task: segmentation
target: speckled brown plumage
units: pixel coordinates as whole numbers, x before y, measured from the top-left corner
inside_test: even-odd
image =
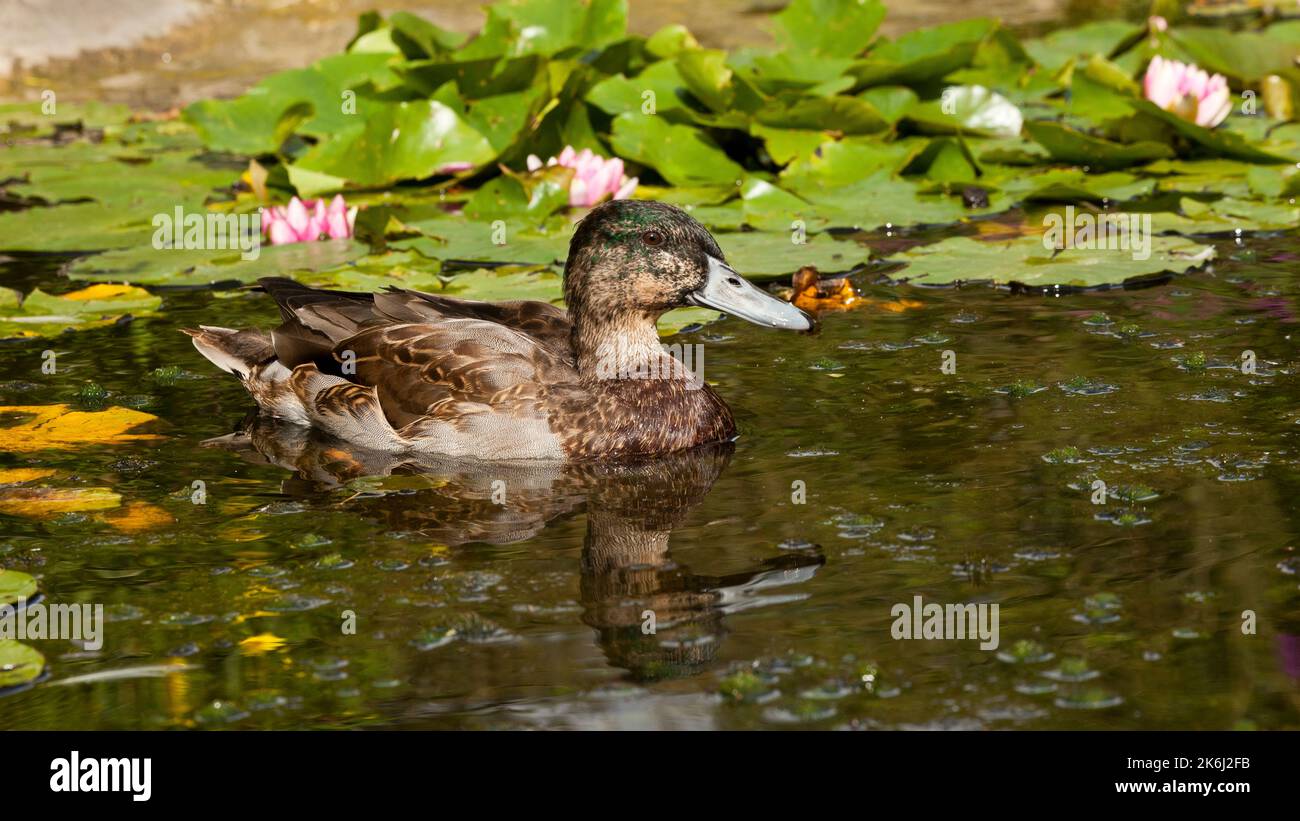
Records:
[[[260,284],[278,303],[284,322],[271,333],[205,327],[191,332],[197,348],[215,363],[240,377],[258,404],[267,413],[379,451],[435,453],[491,459],[551,459],[578,461],[664,454],[735,438],[735,422],[724,400],[662,350],[655,324],[662,313],[685,304],[705,284],[710,256],[721,261],[723,254],[705,228],[678,209],[657,203],[619,201],[597,206],[576,228],[565,270],[566,311],[550,304],[531,301],[485,303],[396,289],[377,294],[313,289],[283,278],[261,279]],[[612,350],[620,351],[633,375],[605,372]]]

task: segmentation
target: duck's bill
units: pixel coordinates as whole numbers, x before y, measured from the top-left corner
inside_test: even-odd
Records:
[[[712,308],[759,325],[776,328],[803,331],[811,329],[812,322],[809,316],[790,303],[772,296],[743,278],[723,261],[710,256],[707,281],[704,286],[691,294],[689,300],[695,305]]]

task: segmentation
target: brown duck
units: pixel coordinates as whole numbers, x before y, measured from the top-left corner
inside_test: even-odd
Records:
[[[493,460],[549,459],[574,461],[663,454],[735,438],[735,420],[723,400],[660,344],[655,323],[664,312],[681,306],[707,306],[763,326],[807,331],[812,323],[805,313],[755,287],[730,268],[710,232],[680,209],[658,202],[623,200],[598,205],[576,226],[563,275],[567,311],[542,301],[477,302],[397,289],[375,294],[314,289],[283,278],[261,279],[260,284],[278,303],[285,322],[271,332],[210,327],[188,330],[197,349],[217,366],[239,377],[264,414],[321,430],[357,446],[387,452],[418,452]]]

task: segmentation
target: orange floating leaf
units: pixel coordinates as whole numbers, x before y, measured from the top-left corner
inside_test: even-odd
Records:
[[[15,485],[47,477],[53,475],[56,471],[52,469],[36,468],[9,468],[0,470],[0,486]]]
[[[0,489],[0,514],[33,518],[45,518],[71,512],[110,509],[118,506],[121,501],[120,495],[108,488],[98,487],[76,488],[26,487]]]
[[[65,404],[42,406],[0,406],[0,414],[23,414],[32,417],[16,425],[0,428],[0,450],[12,452],[31,452],[49,449],[67,449],[98,444],[116,444],[134,441],[153,441],[163,437],[152,434],[132,434],[127,431],[158,418],[150,414],[116,406],[98,412],[74,411]]]
[[[162,508],[147,502],[139,501],[134,501],[129,503],[119,512],[103,517],[105,521],[117,530],[127,533],[136,533],[154,529],[173,523],[176,519]]]
[[[271,633],[264,633],[246,638],[239,643],[244,655],[260,655],[278,650],[286,644],[285,640]]]

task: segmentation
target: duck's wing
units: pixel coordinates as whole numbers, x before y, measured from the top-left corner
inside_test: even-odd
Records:
[[[498,459],[563,458],[562,445],[550,428],[544,402],[549,391],[570,389],[578,380],[569,341],[569,320],[562,310],[543,302],[480,303],[401,290],[375,294],[320,290],[279,278],[259,282],[279,304],[285,322],[271,333],[274,363],[251,369],[245,382],[259,403],[282,417],[311,424],[349,441],[380,450],[415,450]]]
[[[385,325],[414,323],[433,324],[449,319],[474,319],[498,325],[527,335],[558,357],[572,361],[571,335],[572,323],[564,310],[545,302],[520,300],[495,303],[466,300],[395,288],[376,294],[310,288],[286,278],[262,278],[258,284],[278,302],[284,322],[274,333],[277,355],[289,368],[310,361],[328,369],[328,353],[334,345],[366,328]]]

